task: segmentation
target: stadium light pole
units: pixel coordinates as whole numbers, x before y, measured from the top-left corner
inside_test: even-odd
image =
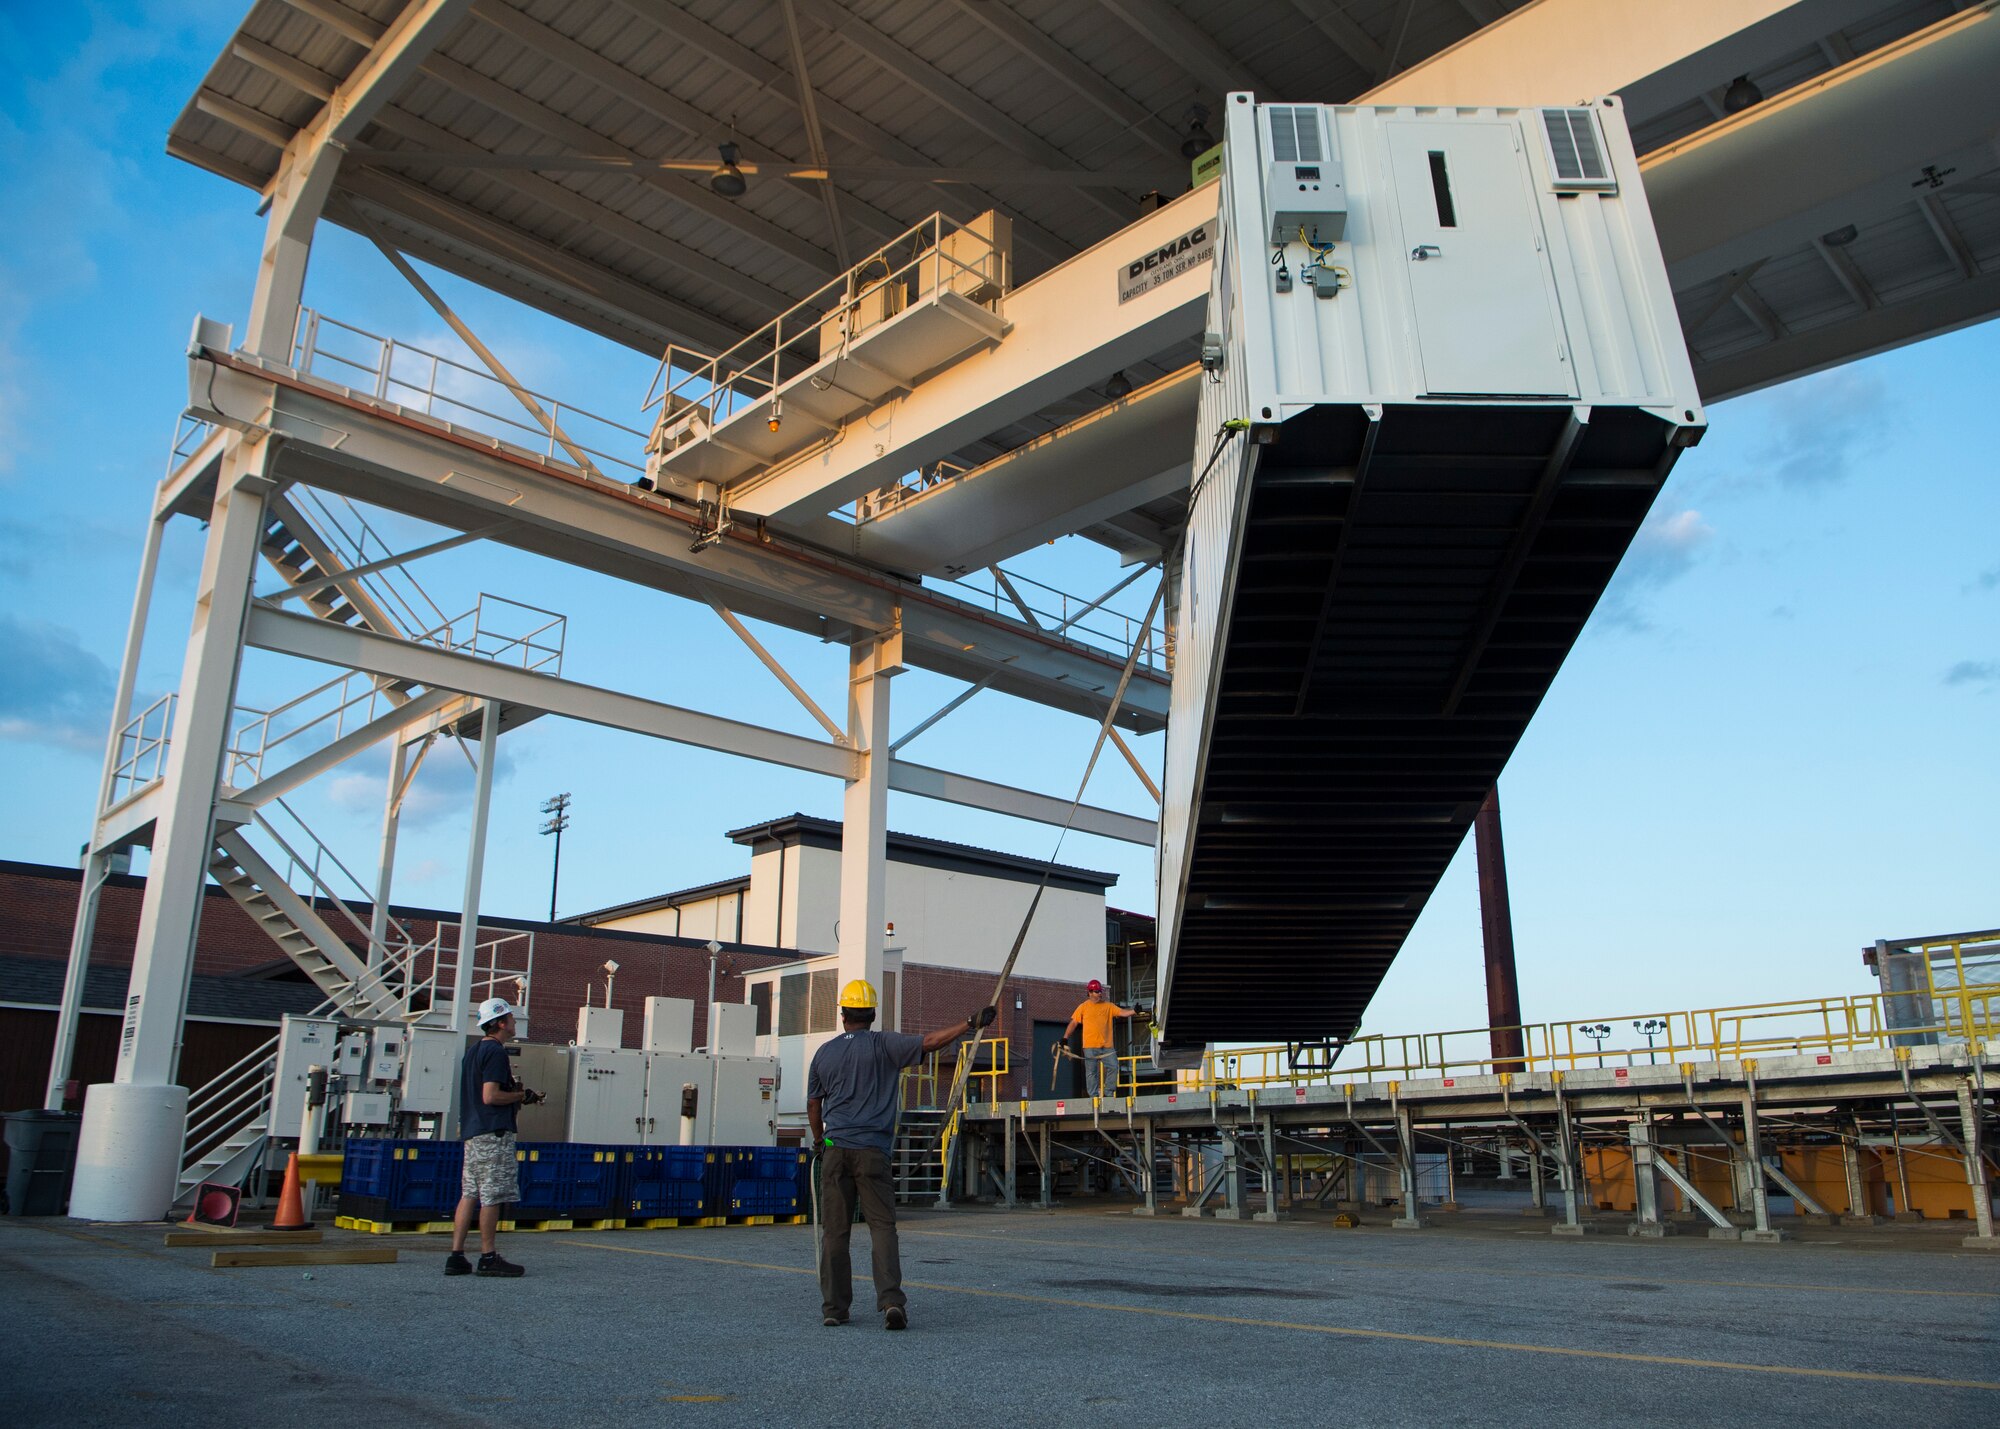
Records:
[[[541,812],[552,816],[538,830],[543,835],[555,835],[549,920],[552,924],[556,919],[557,892],[559,881],[561,836],[570,824],[568,813],[572,795],[564,791],[541,804]]]

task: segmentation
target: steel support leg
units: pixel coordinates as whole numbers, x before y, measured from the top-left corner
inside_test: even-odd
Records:
[[[1983,1108],[1969,1080],[1960,1086],[1957,1094],[1967,1175],[1972,1196],[1976,1233],[1962,1240],[1967,1248],[2000,1251],[2000,1241],[1995,1235],[1992,1192],[1983,1151],[1981,1116]]]
[[[1240,1220],[1246,1217],[1246,1172],[1240,1152],[1238,1135],[1232,1131],[1222,1133],[1221,1150],[1222,1159],[1220,1187],[1224,1202],[1211,1213],[1218,1220]]]
[[[407,744],[399,734],[391,738],[388,777],[380,839],[377,876],[370,922],[370,942],[367,963],[372,972],[385,961],[393,876],[400,821],[400,807],[403,780],[407,764]]]
[[[1659,1239],[1673,1233],[1673,1227],[1662,1217],[1659,1193],[1658,1154],[1653,1138],[1655,1129],[1649,1117],[1630,1123],[1628,1131],[1635,1184],[1636,1217],[1628,1232],[1633,1235]]]
[[[1742,1150],[1749,1176],[1749,1186],[1754,1226],[1743,1231],[1741,1237],[1747,1243],[1777,1243],[1787,1238],[1789,1233],[1774,1229],[1770,1223],[1767,1169],[1763,1163],[1753,1080],[1742,1098],[1745,1142]]]
[[[847,720],[849,744],[857,760],[857,774],[846,786],[843,809],[838,932],[839,984],[863,978],[879,989],[882,981],[886,896],[886,826],[890,747],[890,677],[901,670],[899,639],[860,642],[850,649]]]
[[[1414,1130],[1410,1113],[1405,1106],[1397,1108],[1397,1157],[1400,1185],[1400,1215],[1391,1222],[1393,1228],[1416,1229],[1425,1227],[1427,1222],[1422,1213],[1418,1192],[1418,1173],[1415,1157]]]
[[[1287,1213],[1281,1208],[1279,1170],[1279,1162],[1276,1150],[1276,1136],[1272,1118],[1266,1115],[1260,1125],[1265,1185],[1265,1209],[1254,1214],[1253,1219],[1264,1222],[1276,1222],[1287,1218]]]
[[[482,704],[478,761],[472,822],[468,842],[452,1019],[453,1030],[468,1031],[473,1025],[473,982],[478,942],[478,923],[500,708],[498,702],[489,700]]]
[[[1841,1138],[1841,1148],[1848,1209],[1840,1218],[1841,1224],[1870,1225],[1879,1224],[1883,1218],[1874,1214],[1868,1199],[1866,1185],[1860,1162],[1860,1125],[1858,1117],[1853,1124],[1852,1133]]]
[[[1148,1117],[1140,1125],[1137,1139],[1141,1162],[1139,1172],[1142,1195],[1142,1204],[1134,1208],[1134,1214],[1152,1217],[1159,1214],[1155,1169],[1155,1133],[1153,1121]]]
[[[1018,1140],[1019,1132],[1012,1114],[1008,1114],[1003,1118],[1004,1152],[1004,1176],[1002,1187],[1004,1208],[1011,1210],[1017,1208],[1017,1182]]]
[[[1558,1173],[1564,1204],[1563,1219],[1550,1229],[1552,1234],[1568,1236],[1584,1235],[1588,1228],[1579,1218],[1579,1163],[1574,1126],[1567,1103],[1557,1088],[1558,1127],[1557,1145],[1559,1154]]]
[[[1038,1209],[1049,1209],[1054,1206],[1053,1191],[1053,1169],[1050,1127],[1044,1122],[1038,1127],[1038,1137],[1040,1157],[1040,1196],[1036,1204]]]

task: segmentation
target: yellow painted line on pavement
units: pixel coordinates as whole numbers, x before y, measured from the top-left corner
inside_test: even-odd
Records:
[[[1414,1266],[1397,1263],[1333,1260],[1322,1262],[1329,1269],[1371,1269],[1397,1273],[1512,1278],[1545,1278],[1608,1283],[1627,1283],[1638,1280],[1667,1285],[1793,1291],[1838,1294],[2000,1299],[2000,1292],[1836,1285],[1783,1282],[1751,1282],[1659,1276],[1638,1268],[1618,1273],[1591,1274],[1571,1271],[1515,1270],[1449,1266]],[[1078,1241],[968,1232],[928,1230],[900,1222],[899,1235],[981,1240],[998,1244],[1030,1244],[1127,1256],[1131,1248]],[[1233,1263],[1299,1264],[1297,1257],[1243,1255],[1211,1251],[1147,1248],[1147,1256],[1223,1259]]]
[[[1999,1382],[1730,1361],[1464,1338],[1234,1316],[1039,1295],[908,1280],[906,1287],[941,1293],[1195,1322],[1287,1331],[1341,1338],[1367,1339],[1608,1361],[1878,1383],[2000,1392]],[[815,1276],[815,1269],[572,1239],[570,1243],[610,1251]]]

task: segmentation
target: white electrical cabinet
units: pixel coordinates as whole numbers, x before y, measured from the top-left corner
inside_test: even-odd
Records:
[[[651,996],[644,1001],[642,1049],[649,1053],[681,1054],[691,1051],[693,1046],[693,1024],[695,1005],[691,999]]]
[[[712,1053],[731,1056],[750,1056],[756,1052],[756,1006],[748,1003],[716,1003],[711,1005],[711,1018],[708,1050]]]
[[[644,1142],[649,1145],[679,1145],[684,1088],[692,1087],[695,1109],[694,1145],[710,1144],[709,1117],[713,1076],[710,1057],[689,1053],[656,1053],[649,1055],[646,1082]]]
[[[298,1136],[306,1101],[307,1068],[316,1065],[332,1070],[337,1048],[338,1025],[331,1021],[311,1019],[286,1014],[281,1021],[268,1125],[271,1135],[290,1138]]]
[[[413,1027],[407,1033],[407,1049],[403,1064],[401,1109],[408,1113],[428,1115],[455,1115],[458,1108],[458,1082],[467,1039],[465,1034],[441,1028]]]
[[[712,1058],[713,1077],[707,1116],[706,1144],[725,1146],[775,1146],[779,1077],[777,1058],[719,1056]]]
[[[615,1050],[622,1046],[624,1009],[591,1007],[587,1005],[578,1009],[575,1043],[580,1048]]]
[[[631,1145],[643,1142],[646,1081],[646,1054],[636,1051],[592,1049],[578,1046],[572,1061],[567,1125],[569,1141],[593,1144]]]

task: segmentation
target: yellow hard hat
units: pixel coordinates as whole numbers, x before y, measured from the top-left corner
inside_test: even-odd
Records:
[[[877,996],[874,987],[865,979],[856,979],[848,982],[841,991],[838,1004],[842,1009],[865,1009],[872,1010],[877,1007]]]

